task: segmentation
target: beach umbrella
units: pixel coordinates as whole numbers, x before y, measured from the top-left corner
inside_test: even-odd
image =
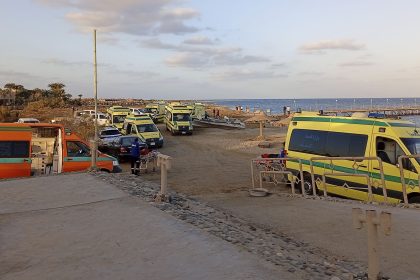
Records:
[[[263,131],[263,123],[264,123],[271,120],[271,119],[267,117],[264,113],[260,113],[244,121],[247,123],[254,123],[258,122],[260,127],[260,133],[259,138],[263,139],[264,138]]]

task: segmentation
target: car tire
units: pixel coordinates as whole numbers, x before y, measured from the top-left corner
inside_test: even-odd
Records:
[[[408,201],[410,202],[408,203],[420,204],[420,196],[418,195],[416,196],[411,197]]]
[[[307,172],[305,175],[304,173],[304,191],[305,195],[313,195],[313,190],[314,186],[312,185],[312,181],[311,174],[310,176]],[[299,183],[299,190],[301,189]]]

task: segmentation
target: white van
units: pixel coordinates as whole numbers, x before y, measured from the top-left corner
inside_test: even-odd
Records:
[[[108,123],[108,119],[106,115],[102,113],[98,113],[97,116],[98,125],[102,125],[102,126],[107,124]],[[95,121],[94,116],[92,116],[93,120],[94,121]]]
[[[37,119],[33,118],[21,118],[19,119],[18,119],[17,123],[39,123],[41,122]]]

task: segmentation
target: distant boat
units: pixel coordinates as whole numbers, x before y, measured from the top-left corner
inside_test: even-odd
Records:
[[[231,129],[243,129],[245,128],[245,124],[241,121],[237,119],[231,119],[226,117],[221,119],[211,118],[205,118],[198,120],[194,120],[193,124],[194,126],[205,127],[213,127]]]

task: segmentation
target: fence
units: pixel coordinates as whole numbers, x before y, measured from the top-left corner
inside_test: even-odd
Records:
[[[281,175],[281,180],[277,180],[277,176],[273,178],[273,183],[276,184],[282,183],[291,185],[292,193],[295,194],[295,184],[300,182],[302,194],[304,191],[304,180],[303,175],[302,160],[297,158],[262,158],[260,159],[255,159],[251,160],[251,167],[252,187],[255,188],[255,169],[263,169],[258,172],[259,185],[262,189],[263,175],[267,175],[271,174],[275,176],[277,175]],[[297,183],[294,176],[290,176],[293,178],[292,181],[288,182],[287,175],[293,175],[292,171],[286,171],[286,161],[289,160],[297,161],[299,165],[299,175]]]
[[[359,169],[360,167],[364,168],[368,168],[368,165],[361,164],[365,161],[377,161],[379,165],[380,179],[381,183],[380,185],[382,189],[385,202],[387,202],[387,192],[384,174],[383,169],[383,165],[382,160],[378,157],[312,157],[310,160],[310,168],[313,191],[313,195],[317,197],[316,190],[316,180],[319,180],[319,177],[315,180],[314,163],[316,161],[329,161],[328,168],[326,168],[326,164],[323,165],[324,172],[321,176],[323,181],[319,182],[323,185],[324,196],[328,195],[327,194],[327,190],[325,176],[337,176],[360,177],[364,177],[367,179],[368,195],[368,200],[370,203],[373,199],[373,197],[371,185],[372,185],[371,181],[373,178],[368,170],[364,171]],[[344,160],[352,162],[352,172],[334,172],[334,161],[342,161]],[[325,168],[331,170],[331,172],[325,172]]]

